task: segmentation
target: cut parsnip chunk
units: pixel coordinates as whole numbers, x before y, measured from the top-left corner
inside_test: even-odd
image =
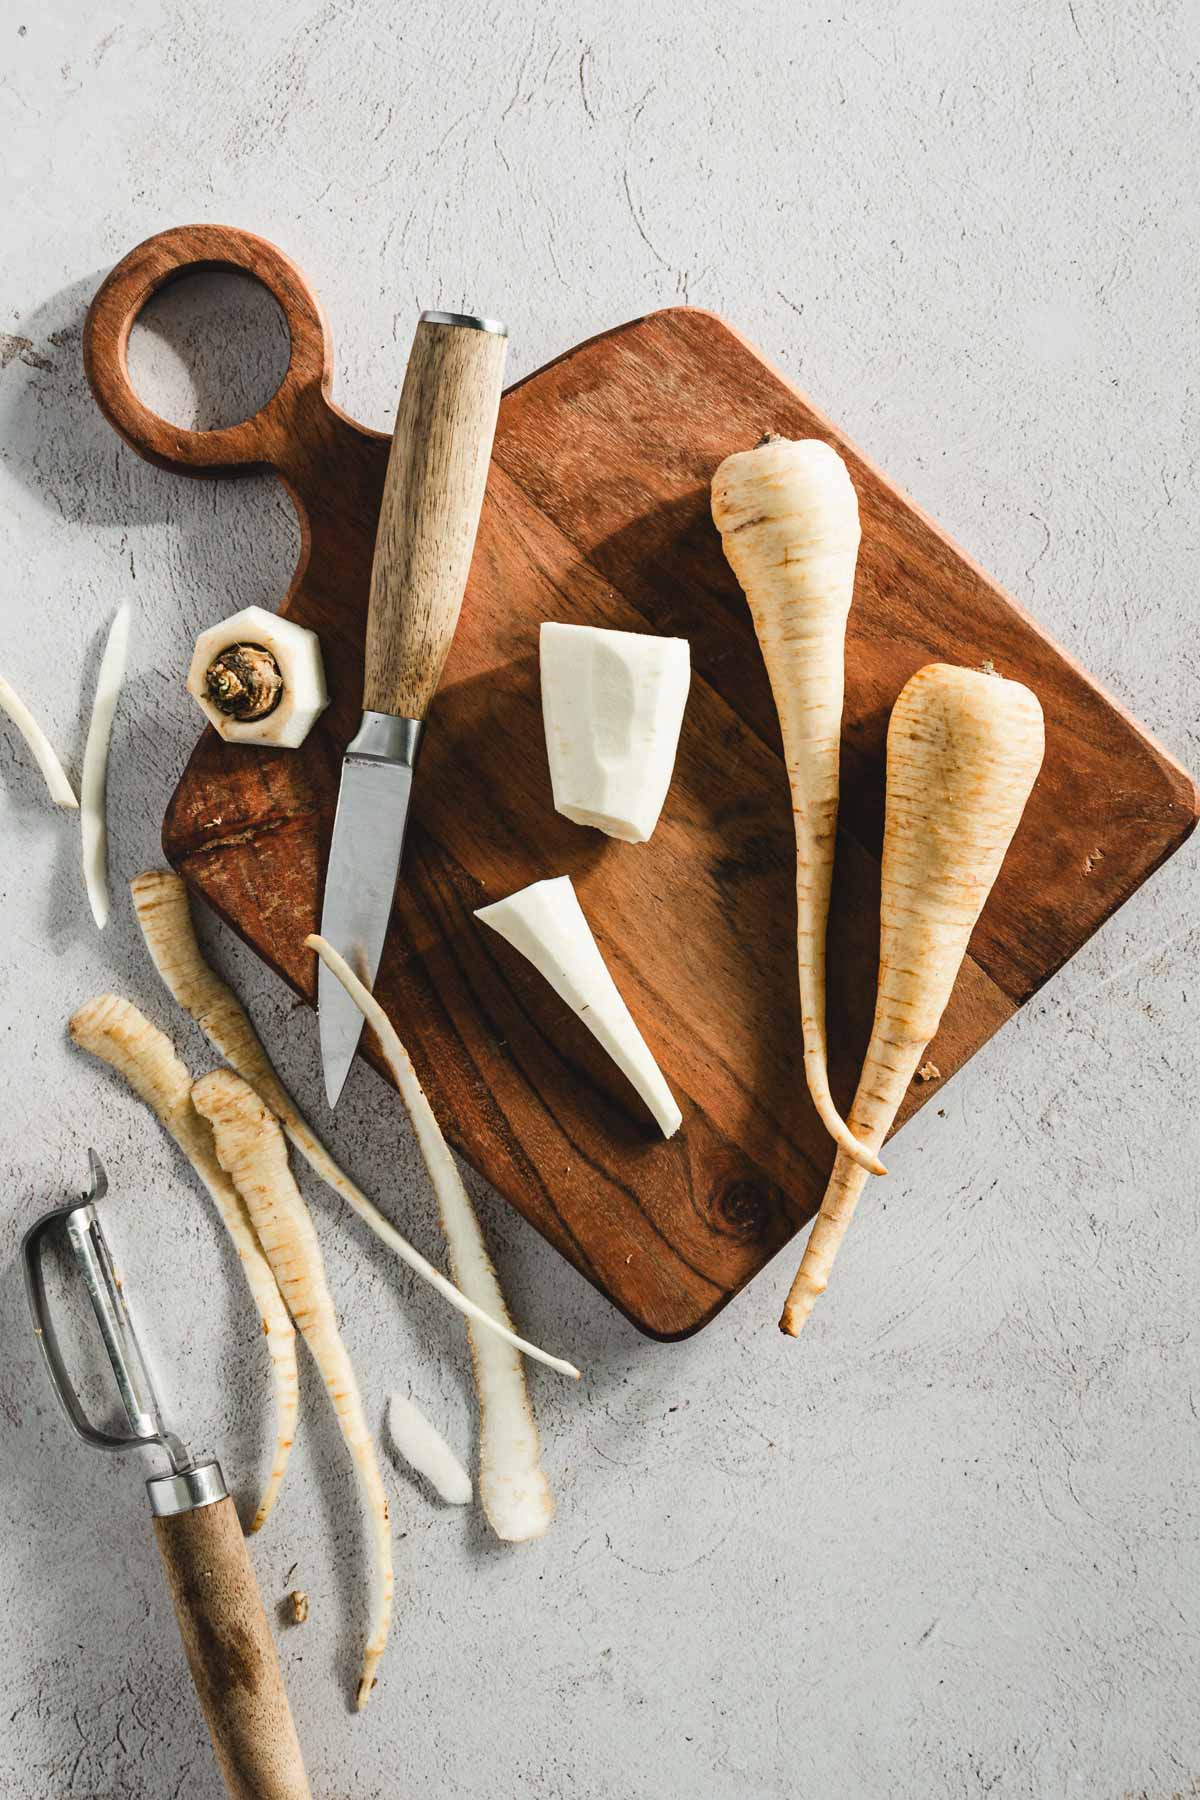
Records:
[[[297,749],[329,702],[319,641],[315,632],[257,606],[251,606],[199,634],[187,680],[188,690],[217,732],[228,742]]]
[[[655,829],[670,783],[691,676],[688,640],[548,622],[540,629],[540,659],[543,712],[554,805],[565,817],[630,843],[645,842]]]
[[[679,1128],[682,1116],[662,1074],[616,986],[592,934],[569,877],[541,880],[498,902],[476,910],[476,917],[491,927],[534,965],[564,1002],[581,1018],[643,1099],[667,1138]]]

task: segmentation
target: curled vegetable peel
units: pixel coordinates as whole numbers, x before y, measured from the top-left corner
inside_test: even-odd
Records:
[[[496,1535],[509,1541],[524,1541],[544,1534],[553,1516],[553,1499],[540,1463],[540,1446],[520,1360],[512,1343],[478,1329],[472,1318],[467,1322],[480,1411],[480,1497]],[[372,1027],[412,1122],[436,1194],[454,1274],[462,1290],[493,1318],[510,1319],[475,1212],[456,1165],[408,1055],[382,1008],[334,948],[316,933],[305,940],[342,983]],[[563,1370],[578,1375],[568,1364]]]

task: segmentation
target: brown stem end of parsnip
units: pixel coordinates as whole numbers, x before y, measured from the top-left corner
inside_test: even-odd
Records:
[[[205,673],[205,689],[209,700],[224,715],[243,722],[264,718],[278,707],[283,694],[283,678],[275,657],[264,646],[248,643],[231,645],[224,649]]]

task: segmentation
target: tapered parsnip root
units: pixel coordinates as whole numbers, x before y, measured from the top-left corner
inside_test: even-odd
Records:
[[[540,1446],[520,1360],[513,1346],[467,1321],[480,1413],[480,1496],[487,1516],[498,1536],[508,1541],[524,1541],[544,1534],[553,1516],[553,1499],[539,1460]],[[456,1165],[406,1051],[382,1008],[334,948],[316,933],[305,940],[351,995],[376,1035],[394,1081],[411,1119],[435,1191],[455,1278],[461,1287],[487,1314],[512,1324],[475,1212]]]
[[[244,1078],[276,1116],[290,1140],[320,1178],[341,1196],[374,1232],[402,1260],[458,1310],[493,1331],[526,1355],[577,1379],[579,1370],[519,1337],[473,1302],[415,1249],[344,1172],[316,1136],[281,1083],[240,1001],[204,958],[195,933],[185,884],[179,876],[166,871],[147,871],[134,878],[131,887],[135,911],[154,965],[174,998],[190,1014],[222,1057]]]
[[[21,697],[8,681],[0,674],[0,708],[11,720],[23,737],[44,779],[52,801],[63,808],[78,808],[78,801],[57,754],[39,723]]]
[[[1024,685],[973,670],[932,663],[911,678],[895,705],[888,732],[886,813],[881,882],[880,971],[872,1034],[849,1121],[851,1129],[869,1147],[879,1149],[946,1007],[976,922],[992,888],[1040,768],[1045,747],[1041,705]],[[826,1285],[836,1253],[866,1181],[865,1171],[840,1151],[780,1322],[783,1332],[796,1336]]]
[[[229,1070],[217,1070],[197,1082],[191,1091],[195,1108],[212,1126],[217,1157],[245,1203],[287,1305],[316,1362],[353,1460],[369,1513],[377,1576],[376,1602],[357,1695],[358,1709],[366,1705],[386,1643],[392,1610],[393,1578],[389,1516],[385,1491],[351,1362],[340,1336],[315,1228],[288,1166],[286,1143],[276,1118],[247,1083]]]
[[[815,1109],[838,1145],[876,1175],[885,1172],[876,1155],[858,1142],[838,1113],[830,1093],[827,1066],[825,941],[833,871],[839,794],[839,763],[844,684],[844,643],[860,537],[857,497],[842,459],[824,442],[766,437],[756,449],[727,456],[712,478],[712,510],[727,558],[745,592],[777,707],[793,809],[796,844],[797,940],[805,1074]]]
[[[244,1202],[217,1159],[210,1126],[196,1111],[191,1100],[191,1077],[166,1037],[129,1002],[111,994],[91,999],[72,1016],[69,1028],[74,1042],[118,1073],[153,1112],[202,1180],[233,1242],[262,1323],[271,1361],[276,1413],[276,1438],[272,1469],[249,1531],[261,1529],[277,1497],[294,1439],[298,1409],[298,1379],[294,1329],[270,1265],[263,1252]]]

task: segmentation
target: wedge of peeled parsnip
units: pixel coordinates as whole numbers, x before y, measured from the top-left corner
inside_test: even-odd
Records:
[[[797,941],[805,1072],[814,1107],[837,1145],[875,1174],[885,1172],[877,1157],[856,1141],[838,1112],[830,1093],[827,1068],[825,942],[832,880],[839,794],[839,763],[844,684],[844,639],[853,590],[860,531],[856,493],[841,457],[824,442],[766,436],[756,448],[726,457],[712,479],[712,510],[726,556],[746,594],[777,708],[792,802],[796,843]]]
[[[872,1033],[849,1118],[851,1129],[872,1149],[880,1148],[950,998],[970,937],[1009,847],[1043,760],[1044,726],[1041,705],[1028,687],[995,674],[931,663],[912,676],[895,703],[888,730],[885,830],[882,861],[879,981]],[[780,1322],[783,1332],[796,1336],[825,1287],[835,1255],[866,1181],[866,1172],[840,1150]]]
[[[544,726],[555,808],[567,818],[633,844],[647,841],[655,828],[670,784],[690,681],[690,655],[687,640],[590,627],[547,622],[540,627],[540,668]]]
[[[666,1138],[674,1135],[683,1118],[662,1074],[618,990],[592,934],[569,876],[537,881],[505,899],[476,910],[475,917],[491,927],[534,965],[564,1002],[581,1018],[644,1100]]]

